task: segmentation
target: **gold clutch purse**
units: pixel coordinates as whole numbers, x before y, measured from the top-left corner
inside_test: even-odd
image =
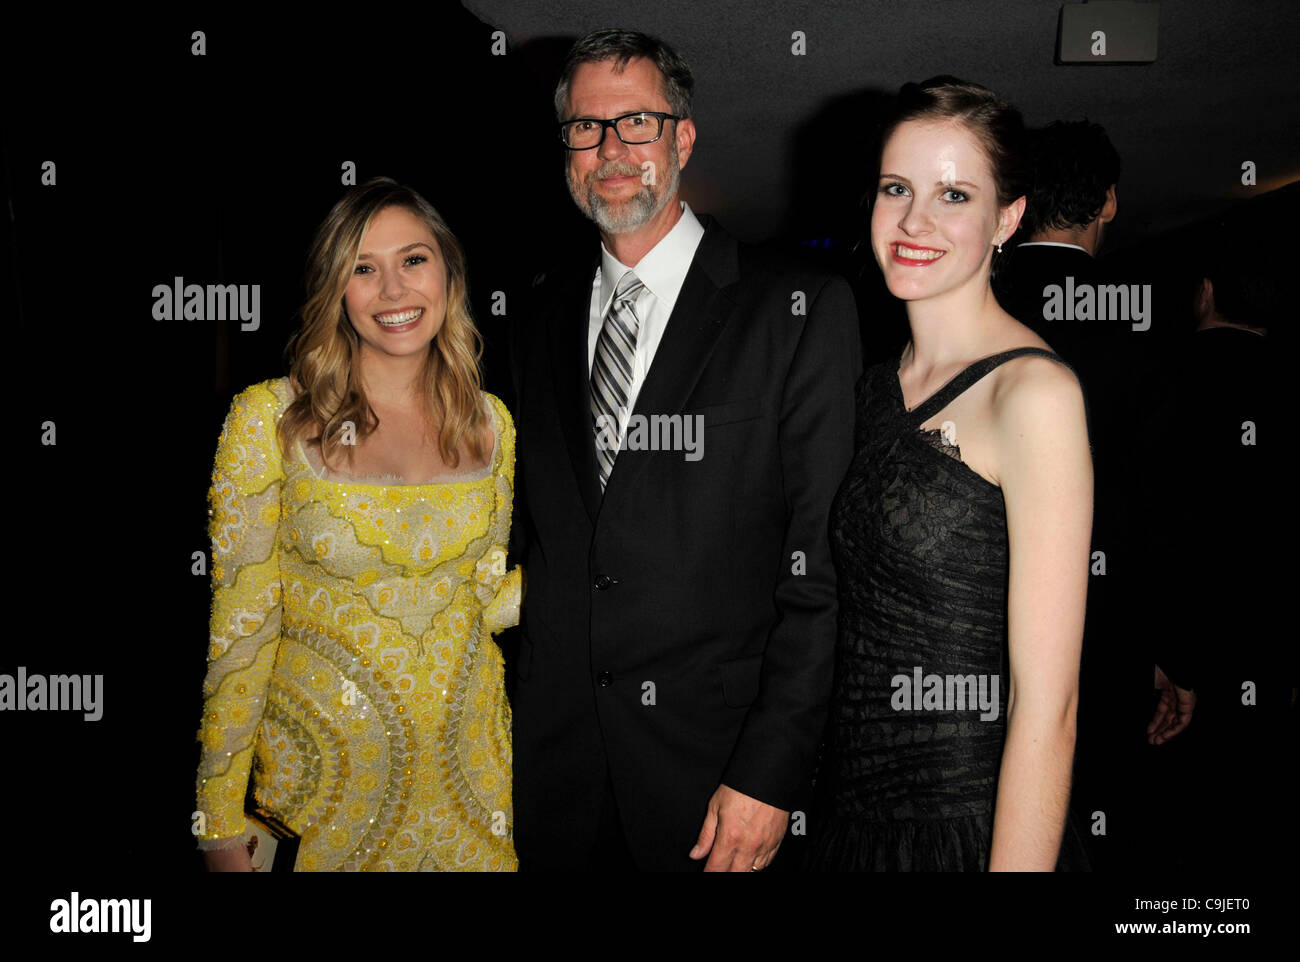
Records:
[[[293,872],[301,837],[264,807],[258,803],[255,796],[253,781],[250,777],[244,803],[246,826],[240,840],[248,852],[254,872]]]
[[[255,872],[293,872],[301,838],[264,808],[251,806],[245,811],[246,829],[241,837]]]

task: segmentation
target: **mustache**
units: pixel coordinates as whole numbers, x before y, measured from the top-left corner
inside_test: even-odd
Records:
[[[626,161],[610,161],[602,165],[590,173],[587,178],[589,183],[593,181],[615,176],[638,176],[642,175],[642,169],[638,166]]]

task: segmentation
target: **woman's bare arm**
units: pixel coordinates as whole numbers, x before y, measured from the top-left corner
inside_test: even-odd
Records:
[[[1087,588],[1093,500],[1093,475],[1083,400],[1078,382],[1068,369],[1046,358],[1026,358],[999,384],[994,400],[999,479],[1006,504],[1010,564],[1008,598],[1009,668],[1007,730],[996,800],[990,870],[1053,871],[1067,814],[1074,748],[1079,671]]]

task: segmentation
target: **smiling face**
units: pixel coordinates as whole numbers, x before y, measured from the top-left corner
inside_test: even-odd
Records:
[[[362,355],[372,351],[394,357],[428,353],[429,345],[444,323],[447,304],[447,271],[437,240],[421,219],[404,207],[386,207],[372,219],[361,244],[356,265],[343,295],[347,314],[362,343]]]
[[[690,120],[664,121],[661,138],[650,144],[624,145],[611,127],[605,130],[603,143],[592,149],[567,151],[567,179],[570,193],[578,207],[606,233],[619,234],[637,230],[659,215],[677,195],[680,171],[689,158],[695,132]],[[614,59],[578,65],[570,82],[568,119],[609,119],[639,111],[673,112],[664,95],[662,77],[653,62],[645,58],[633,58],[620,73]]]
[[[871,221],[872,248],[890,292],[907,302],[935,297],[973,284],[987,286],[990,258],[995,244],[1006,240],[1015,229],[1024,201],[1000,209],[993,174],[987,157],[973,133],[959,123],[948,121],[912,120],[897,126],[882,152],[881,175]]]

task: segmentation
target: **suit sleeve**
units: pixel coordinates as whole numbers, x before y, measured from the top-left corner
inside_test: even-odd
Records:
[[[1195,402],[1196,390],[1177,372],[1191,362],[1181,358],[1176,368],[1163,360],[1144,371],[1145,394],[1134,410],[1139,411],[1139,437],[1165,437],[1164,444],[1137,446],[1143,482],[1134,486],[1134,497],[1143,503],[1135,515],[1141,562],[1137,567],[1149,589],[1162,603],[1139,605],[1135,618],[1149,655],[1176,686],[1193,690],[1200,685],[1200,622],[1195,591],[1189,599],[1188,585],[1196,585],[1203,554],[1198,548],[1196,519],[1201,516],[1200,489],[1185,482],[1192,468],[1188,459],[1195,453],[1214,449],[1207,444]],[[1152,671],[1144,661],[1141,683],[1144,695],[1149,693]]]
[[[529,342],[525,325],[529,319],[536,316],[535,307],[537,300],[535,289],[529,298],[522,316],[516,315],[512,317],[508,332],[509,360],[516,410],[522,412],[522,406],[525,402],[524,372],[527,366],[526,350]],[[514,465],[513,484],[513,505],[514,521],[509,532],[507,564],[512,567],[521,565],[526,555],[529,519],[524,484],[527,466],[520,460]]]
[[[855,415],[854,390],[863,368],[857,317],[852,291],[842,278],[830,278],[813,300],[783,386],[779,427],[779,459],[786,510],[785,534],[774,597],[777,617],[764,653],[759,696],[751,706],[722,783],[768,804],[789,810],[809,781],[825,721],[832,684],[837,614],[836,578],[829,547],[828,520],[830,505],[852,459]]]

